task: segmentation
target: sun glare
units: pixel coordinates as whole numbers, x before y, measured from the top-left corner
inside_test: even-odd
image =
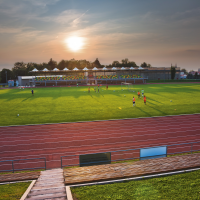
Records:
[[[71,37],[67,39],[66,40],[67,46],[73,51],[77,51],[81,49],[84,43],[83,40],[83,38],[79,37]]]

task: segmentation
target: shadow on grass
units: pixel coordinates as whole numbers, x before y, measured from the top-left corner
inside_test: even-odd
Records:
[[[21,103],[27,100],[33,96],[31,95],[32,96],[25,98],[27,99],[22,100]]]
[[[154,107],[148,106],[151,108],[163,114],[164,115],[168,115],[168,114],[158,109],[157,109]]]
[[[149,97],[148,98],[148,99],[157,103],[164,104],[162,102],[158,101],[155,100]],[[153,104],[151,101],[151,104],[156,105],[158,104]]]
[[[137,109],[144,113],[148,116],[150,117],[153,116],[143,110],[139,107],[136,106]]]

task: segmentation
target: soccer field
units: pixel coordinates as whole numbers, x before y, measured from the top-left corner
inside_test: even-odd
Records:
[[[134,91],[136,92],[125,90],[127,89],[121,90],[121,86],[109,86],[108,91],[103,85],[100,89],[100,93],[95,93],[93,85],[90,89],[90,93],[88,93],[88,87],[68,87],[34,88],[34,96],[32,96],[30,88],[25,88],[24,91],[19,89],[6,89],[0,90],[0,111],[1,115],[0,126],[13,125],[35,124],[82,121],[101,120],[145,117],[172,115],[185,114],[200,113],[200,84],[149,84],[147,85],[134,85]],[[138,99],[137,92],[142,90],[143,88],[147,99],[147,104],[144,105],[143,99]],[[136,99],[136,106],[132,107],[132,99],[134,95]]]

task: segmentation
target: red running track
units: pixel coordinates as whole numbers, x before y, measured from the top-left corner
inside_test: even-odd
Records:
[[[87,122],[83,122],[60,124],[36,125],[0,127],[0,161],[7,160],[33,158],[45,157],[47,161],[47,168],[51,168],[60,167],[60,157],[68,155],[92,153],[131,149],[181,143],[200,141],[200,114],[196,114],[192,115],[185,115],[161,117],[143,118],[116,120]],[[189,150],[190,147],[180,147],[179,151],[184,149]],[[199,146],[193,147],[193,150],[200,149],[200,142]],[[168,150],[173,152],[174,147]]]

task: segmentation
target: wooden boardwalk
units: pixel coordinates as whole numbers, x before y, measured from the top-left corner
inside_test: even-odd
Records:
[[[143,176],[153,174],[168,172],[187,169],[200,167],[200,153],[193,154],[180,156],[167,157],[163,158],[151,159],[139,161],[123,163],[111,164],[94,166],[75,168],[64,169],[65,185],[71,185],[87,183],[105,181],[117,179],[121,179],[133,177]]]
[[[65,187],[64,183],[63,170],[61,169],[54,169],[50,170],[42,171],[40,176],[31,190],[26,199],[29,200],[41,200],[45,199],[60,200],[67,200],[66,188]]]
[[[37,179],[40,175],[40,171],[36,172],[33,172],[19,173],[4,174],[0,175],[0,183],[7,182],[22,181],[28,180],[32,180]]]

